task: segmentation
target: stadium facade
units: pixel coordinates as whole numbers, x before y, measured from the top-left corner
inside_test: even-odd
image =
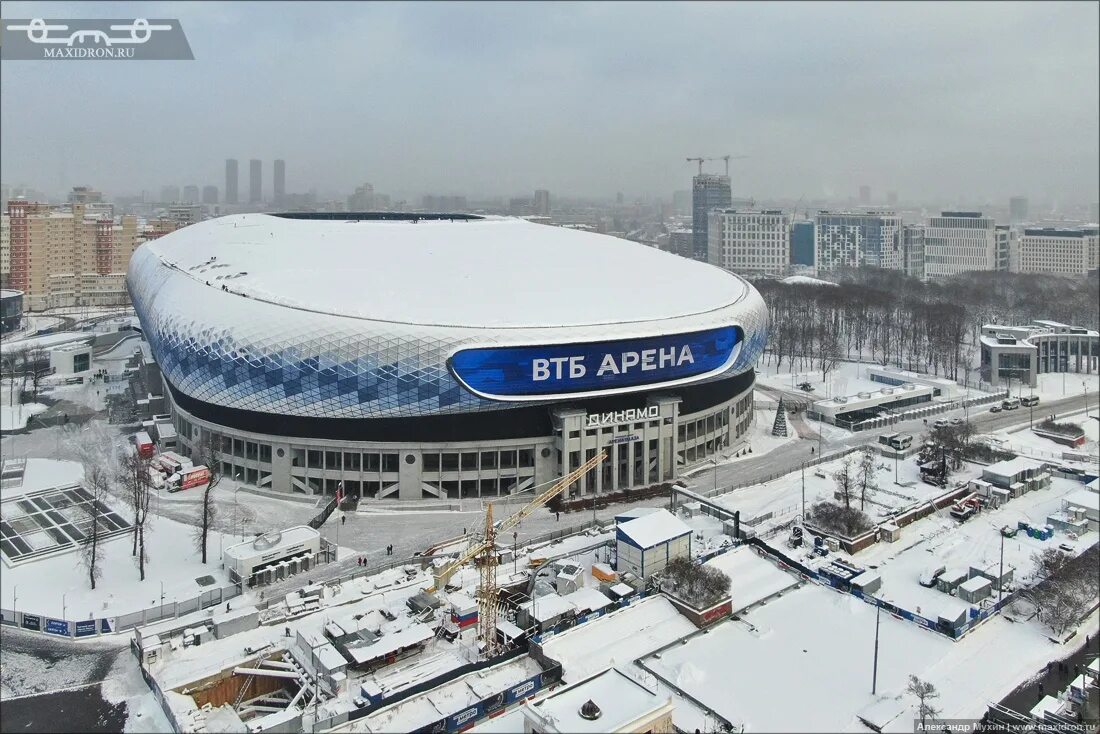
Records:
[[[753,366],[765,346],[767,313],[759,293],[744,280],[727,272],[621,239],[514,219],[467,215],[351,214],[232,215],[193,225],[143,245],[131,259],[127,282],[144,333],[160,369],[183,452],[194,452],[202,441],[212,441],[227,477],[281,492],[332,493],[341,481],[349,494],[372,498],[433,499],[503,495],[553,480],[605,449],[611,458],[571,493],[602,493],[674,480],[680,467],[741,445],[752,420]]]

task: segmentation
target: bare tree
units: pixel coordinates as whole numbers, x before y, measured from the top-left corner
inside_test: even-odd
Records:
[[[1075,558],[1050,547],[1032,556],[1037,567],[1036,576],[1040,581],[1024,593],[1025,597],[1035,605],[1037,618],[1059,636],[1079,621],[1083,614],[1088,611],[1100,590],[1100,581],[1094,572],[1100,560],[1100,546],[1094,545],[1082,555]]]
[[[877,466],[874,452],[868,448],[862,452],[859,463],[856,484],[859,491],[860,509],[865,510],[866,501],[879,489],[876,479]]]
[[[24,358],[25,369],[29,370],[29,376],[32,383],[33,399],[37,401],[41,380],[49,373],[49,353],[40,345],[35,345],[28,350]]]
[[[149,460],[141,456],[138,451],[132,450],[122,458],[120,474],[126,500],[133,513],[133,546],[132,553],[136,558],[141,581],[145,579],[145,567],[148,557],[145,546],[145,530],[148,523],[149,512],[153,491],[153,485]]]
[[[846,456],[843,461],[840,468],[832,474],[833,478],[836,485],[838,498],[843,502],[846,509],[850,509],[852,500],[856,489],[856,477],[853,471],[851,456]]]
[[[940,695],[932,683],[921,680],[914,675],[910,675],[906,691],[918,699],[918,713],[922,726],[926,726],[928,718],[935,719],[942,711],[935,707],[932,702]]]
[[[88,572],[91,589],[95,590],[97,581],[102,575],[102,560],[100,552],[100,544],[102,533],[102,517],[106,509],[105,502],[109,494],[110,475],[106,468],[98,464],[90,467],[86,466],[84,476],[84,487],[91,497],[91,502],[86,505],[86,512],[90,525],[82,547],[81,560]]]
[[[209,475],[209,480],[203,491],[199,514],[199,522],[194,534],[196,549],[200,551],[202,564],[207,564],[207,550],[209,531],[216,517],[217,509],[213,499],[213,492],[221,477],[220,465],[220,454],[214,444],[213,437],[206,435],[196,447],[195,458],[207,467]]]

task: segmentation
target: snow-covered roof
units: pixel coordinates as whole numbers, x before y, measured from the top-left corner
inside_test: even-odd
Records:
[[[611,604],[610,600],[596,589],[589,587],[583,587],[563,596],[563,600],[571,604],[580,610],[596,611],[605,607]]]
[[[1074,491],[1063,499],[1067,505],[1072,505],[1090,509],[1094,511],[1100,511],[1100,495],[1085,489]]]
[[[515,218],[489,217],[449,220],[354,220],[293,218],[259,213],[227,216],[194,224],[142,245],[182,276],[255,299],[315,312],[407,324],[439,324],[441,319],[454,326],[531,326],[634,322],[700,314],[734,303],[748,290],[744,282],[724,270],[610,236],[537,224]],[[500,284],[524,282],[524,295],[502,307]],[[636,298],[638,283],[691,282],[691,288],[652,288],[645,299]],[[531,264],[537,264],[539,278],[531,279]],[[607,278],[612,271],[622,277]]]
[[[631,722],[654,711],[667,703],[667,699],[662,698],[614,667],[588,679],[560,689],[546,697],[531,704],[527,708],[531,715],[549,724],[542,727],[557,732],[598,732],[621,731]],[[589,718],[581,715],[581,709],[589,700],[599,708],[599,717]]]
[[[640,507],[627,510],[616,514],[614,518],[617,523],[621,523],[657,512],[661,508],[651,507]]]
[[[642,549],[647,549],[691,533],[691,528],[673,514],[661,508],[656,512],[647,515],[618,525],[619,532],[627,537],[633,544]]]
[[[978,591],[992,585],[992,581],[984,577],[976,576],[961,584],[960,583],[959,589],[963,591],[970,592]]]
[[[544,622],[574,611],[575,607],[563,597],[552,593],[537,598],[532,601],[521,603],[518,608],[529,610],[532,617],[539,622]]]
[[[780,282],[784,284],[801,284],[821,286],[837,286],[837,284],[832,282],[827,281],[807,276],[800,276],[796,275],[782,279]]]
[[[1041,462],[1024,457],[1016,457],[1009,460],[1001,461],[985,467],[984,471],[997,476],[1006,476],[1010,477],[1028,470],[1040,469],[1043,465]]]
[[[424,624],[415,623],[402,630],[386,634],[373,644],[360,646],[349,646],[345,648],[348,655],[352,656],[356,663],[361,664],[378,658],[399,650],[428,640],[434,637],[434,633],[431,628]]]

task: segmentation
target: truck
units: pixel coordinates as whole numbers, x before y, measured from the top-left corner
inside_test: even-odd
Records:
[[[169,476],[187,469],[193,468],[193,463],[190,459],[172,451],[165,451],[155,456],[152,461],[154,467],[165,475]]]
[[[151,458],[154,454],[155,450],[155,446],[151,438],[147,432],[140,431],[134,434],[133,440],[139,455],[144,458]]]
[[[210,472],[206,466],[201,465],[196,467],[186,468],[169,476],[166,483],[169,492],[175,492],[193,488],[206,486],[210,480]]]

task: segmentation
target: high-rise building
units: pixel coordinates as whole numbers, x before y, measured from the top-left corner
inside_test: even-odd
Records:
[[[908,276],[924,280],[926,276],[925,271],[925,258],[924,225],[904,225],[902,235],[902,268]]]
[[[183,188],[182,197],[182,202],[190,204],[199,203],[200,199],[200,194],[199,187],[195,185],[188,185]]]
[[[550,194],[548,190],[540,190],[535,190],[534,197],[534,214],[538,216],[549,217],[551,210]]]
[[[175,185],[169,185],[162,187],[160,199],[161,203],[176,203],[181,201],[180,187]]]
[[[964,272],[996,270],[999,266],[997,229],[993,218],[984,216],[979,212],[959,212],[945,211],[938,217],[929,218],[925,231],[925,275],[931,279],[946,277]]]
[[[810,221],[792,222],[791,229],[790,264],[812,266],[814,265],[814,222]]]
[[[86,204],[91,203],[99,203],[103,202],[103,193],[86,186],[77,186],[72,189],[68,196],[68,200],[69,204],[82,203]]]
[[[1084,275],[1100,266],[1100,238],[1097,227],[1070,229],[1042,228],[1025,228],[1018,239],[1018,271],[1024,273],[1043,273],[1076,277]]]
[[[1015,196],[1010,198],[1009,205],[1010,223],[1017,224],[1027,221],[1028,215],[1028,201],[1027,197],[1021,196]]]
[[[1007,271],[1010,269],[1012,242],[1013,232],[1010,225],[995,225],[996,249],[996,269],[1000,271]]]
[[[375,209],[373,186],[369,183],[365,183],[355,189],[354,193],[347,198],[347,210],[350,212],[367,212]]]
[[[273,197],[275,205],[282,205],[285,200],[285,161],[281,159],[274,160],[273,178]]]
[[[902,235],[902,219],[892,211],[876,212],[833,212],[823,211],[816,214],[814,226],[814,242],[815,270],[822,272],[847,267],[867,266],[903,270]]]
[[[687,190],[678,190],[673,193],[672,207],[677,214],[686,214],[691,212],[692,192]]]
[[[225,203],[234,205],[239,203],[238,190],[238,183],[239,179],[238,170],[238,161],[235,159],[227,159],[225,163]]]
[[[708,258],[709,232],[708,227],[710,210],[732,207],[730,176],[700,173],[693,177],[692,203],[693,217],[693,255],[694,259],[706,262]]]
[[[218,203],[218,187],[211,185],[203,186],[202,195],[202,203],[212,205]]]
[[[4,218],[8,242],[8,271],[2,275],[4,281],[25,294],[25,305],[30,310],[79,305],[118,305],[129,302],[124,279],[131,254],[145,239],[134,216],[124,216],[116,220],[104,213],[110,209],[92,208],[80,202],[58,208],[22,200],[11,200]]]
[[[732,209],[715,209],[709,213],[708,232],[708,262],[729,271],[745,275],[781,275],[788,269],[790,256],[790,216],[781,210],[740,210]]]
[[[513,216],[526,216],[532,214],[532,206],[533,200],[528,197],[514,197],[509,199],[509,214]]]
[[[692,258],[694,249],[693,244],[693,232],[689,229],[673,229],[669,233],[668,251],[686,258]]]
[[[859,204],[866,206],[871,204],[871,187],[866,185],[859,186]]]
[[[262,173],[262,161],[255,159],[250,160],[249,179],[249,204],[258,204],[263,202]]]

